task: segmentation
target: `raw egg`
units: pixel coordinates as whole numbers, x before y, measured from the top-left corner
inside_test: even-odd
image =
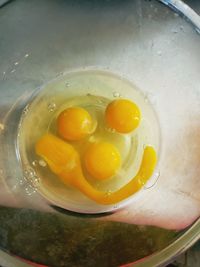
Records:
[[[140,122],[140,118],[141,116],[140,111],[137,105],[131,101],[126,99],[117,99],[119,100],[115,100],[110,103],[109,104],[106,109],[105,116],[106,121],[109,127],[115,129],[117,132],[122,133],[129,133],[133,131],[133,130],[137,128]]]
[[[57,206],[77,212],[96,213],[106,212],[129,202],[128,198],[140,190],[150,178],[155,168],[160,136],[159,127],[155,113],[149,102],[139,89],[126,80],[107,72],[93,70],[68,73],[44,87],[28,105],[28,112],[22,115],[17,142],[17,146],[24,169],[24,175],[37,190],[45,199]]]
[[[89,146],[88,150],[86,151],[84,159],[86,168],[89,174],[93,177],[99,180],[102,180],[110,178],[115,175],[119,168],[120,168],[121,162],[121,157],[119,152],[115,146],[110,143],[106,142],[99,142],[93,144]]]
[[[84,109],[80,107],[71,107],[66,109],[58,116],[57,123],[57,127],[59,135],[63,138],[67,140],[72,141],[79,140],[84,138],[91,133],[93,127],[93,123],[91,115]]]

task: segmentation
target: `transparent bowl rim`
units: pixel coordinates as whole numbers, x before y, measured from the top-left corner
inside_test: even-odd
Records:
[[[131,264],[126,265],[132,267],[132,266],[137,267],[151,267],[162,266],[168,262],[172,262],[173,258],[181,254],[191,247],[192,245],[200,239],[200,217],[195,223],[186,230],[184,234],[183,234],[179,237],[172,243],[165,248],[160,251],[156,252],[151,255],[139,260],[138,261]]]

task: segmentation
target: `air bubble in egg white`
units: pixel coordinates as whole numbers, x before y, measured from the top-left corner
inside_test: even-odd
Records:
[[[45,161],[41,159],[40,161],[39,159],[39,165],[42,167],[46,167],[47,165]]]
[[[118,98],[121,96],[119,92],[113,92],[113,97]]]
[[[40,180],[38,176],[34,176],[30,181],[30,184],[35,188],[37,188],[38,184],[39,186]]]
[[[54,103],[49,103],[48,106],[48,111],[51,112],[55,111],[56,107],[56,104]]]
[[[20,179],[19,182],[20,186],[21,185],[25,184],[25,180],[24,179]]]
[[[26,106],[23,110],[22,114],[25,115],[27,114],[29,110],[28,106]]]
[[[27,167],[24,172],[24,176],[26,179],[30,179],[34,177],[36,174],[34,170],[30,167]]]
[[[32,161],[32,165],[35,166],[37,166],[38,163],[37,160],[33,160],[35,161]]]
[[[35,193],[36,193],[37,190],[33,187],[31,185],[27,185],[25,189],[25,191],[27,195],[31,195]]]
[[[65,84],[65,88],[66,86],[68,88],[70,85],[69,81],[68,83],[67,81]]]

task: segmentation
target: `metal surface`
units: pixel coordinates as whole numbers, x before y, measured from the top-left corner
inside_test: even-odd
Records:
[[[161,117],[165,118],[165,114],[171,114],[172,121],[165,126],[165,130],[170,130],[171,125],[180,124],[173,119],[174,109],[184,122],[191,122],[188,126],[191,132],[190,139],[193,149],[197,149],[199,128],[198,119],[198,105],[200,97],[199,77],[200,61],[200,38],[191,25],[167,8],[156,1],[129,0],[121,1],[117,0],[107,1],[69,1],[37,0],[33,1],[17,0],[0,10],[0,123],[17,99],[32,91],[37,87],[51,80],[61,73],[73,69],[93,66],[118,73],[132,81],[146,94],[157,110],[165,109]],[[172,244],[154,255],[139,262],[134,266],[156,266],[163,263],[186,249],[199,238],[199,232],[200,222],[198,221]],[[191,216],[184,216],[178,208],[170,216],[170,227],[186,219],[186,225],[194,221],[198,214],[198,206],[193,209],[192,202],[188,207]],[[187,97],[182,97],[181,92],[187,93],[191,112],[185,113],[183,107]],[[195,191],[190,195],[199,200],[199,191],[195,190],[197,183],[192,186]],[[181,147],[173,143],[170,152],[180,151]],[[195,156],[191,157],[191,161],[196,166],[198,162]],[[156,224],[156,216],[152,216],[151,224]],[[177,152],[173,157],[174,161],[181,155]],[[21,205],[14,200],[10,205]],[[200,11],[200,5],[194,1],[195,5]],[[177,140],[181,139],[177,130]],[[157,101],[157,94],[162,101]],[[177,216],[177,221],[171,219]],[[166,179],[166,187],[168,186],[167,181],[171,179]],[[157,204],[152,202],[152,207]],[[168,91],[169,94],[161,94]],[[175,109],[172,105],[178,105]],[[186,193],[188,185],[186,182]],[[145,216],[149,216],[148,211]]]

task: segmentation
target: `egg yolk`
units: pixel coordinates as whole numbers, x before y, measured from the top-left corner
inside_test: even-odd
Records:
[[[120,99],[112,101],[108,106],[107,106],[105,114],[105,118],[108,125],[110,127],[116,130],[117,132],[122,133],[129,133],[133,131],[133,130],[137,128],[140,122],[140,118],[141,116],[140,111],[137,105],[131,101],[126,99]]]
[[[89,146],[88,150],[86,151],[84,159],[86,168],[89,174],[93,177],[99,180],[102,180],[107,179],[115,175],[121,164],[121,158],[119,153],[116,147],[110,143],[104,142],[98,142],[100,143],[95,143]]]
[[[79,190],[91,199],[100,204],[107,205],[114,204],[119,202],[129,197],[140,190],[146,183],[153,173],[156,165],[157,159],[156,152],[153,147],[149,146],[145,147],[143,154],[142,161],[139,169],[137,174],[125,185],[116,191],[112,192],[106,192],[100,191],[94,188],[86,179],[83,174],[79,155],[72,145],[55,136],[51,134],[46,134],[39,139],[35,147],[36,153],[46,161],[51,171],[57,175],[64,184],[73,186]]]
[[[71,107],[66,109],[58,116],[57,120],[57,124],[58,132],[60,136],[67,140],[73,141],[82,139],[91,133],[93,124],[92,119],[92,118],[88,112],[84,109],[79,107]]]

